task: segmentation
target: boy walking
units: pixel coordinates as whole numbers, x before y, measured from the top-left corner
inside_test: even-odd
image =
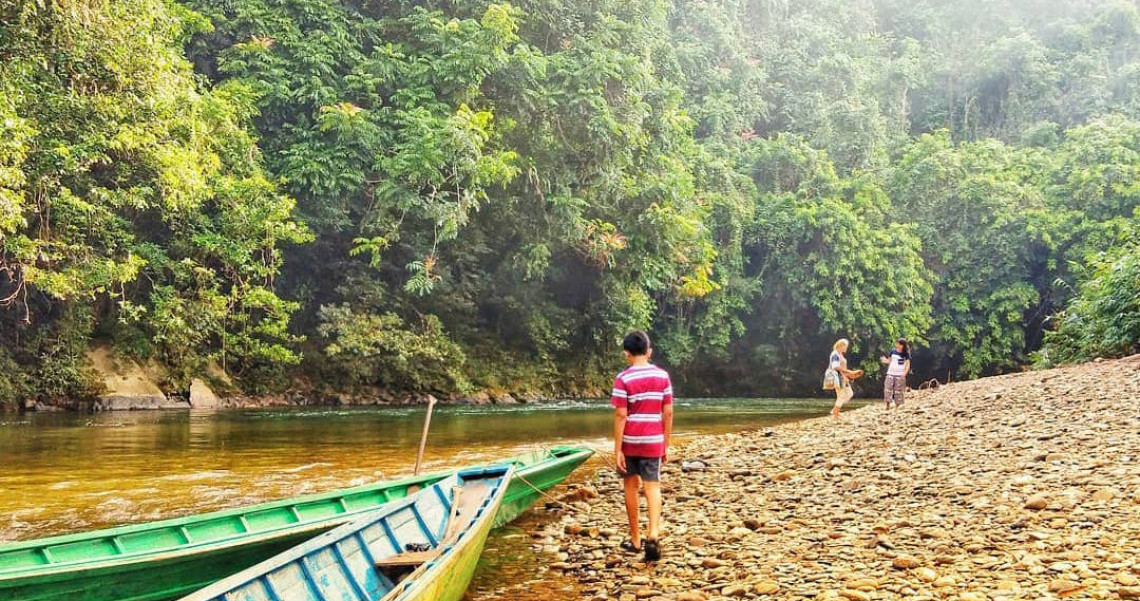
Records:
[[[629,367],[616,377],[610,401],[615,408],[614,430],[616,462],[619,473],[624,478],[624,497],[630,528],[630,538],[621,545],[623,549],[635,553],[644,549],[646,561],[655,561],[660,558],[659,531],[661,508],[660,468],[667,460],[667,450],[672,428],[673,412],[673,391],[668,373],[650,363],[652,348],[648,337],[643,331],[629,333],[623,340],[623,349]],[[648,532],[643,546],[640,532],[638,492],[643,482],[648,508]]]

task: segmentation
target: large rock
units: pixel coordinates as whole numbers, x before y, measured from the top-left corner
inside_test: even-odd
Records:
[[[192,380],[190,390],[190,406],[197,409],[215,409],[221,407],[221,400],[203,380],[196,378]]]
[[[100,347],[88,351],[88,357],[93,367],[102,377],[106,392],[97,398],[94,409],[102,411],[119,410],[187,409],[191,406],[185,401],[168,399],[155,382],[155,376],[132,360],[115,357],[108,348]]]
[[[517,404],[517,400],[513,396],[508,393],[504,393],[497,395],[494,399],[494,403],[500,405]]]
[[[169,399],[159,390],[157,393],[112,393],[100,395],[97,400],[94,408],[98,411],[141,410],[179,409],[187,409],[191,406],[185,401]]]

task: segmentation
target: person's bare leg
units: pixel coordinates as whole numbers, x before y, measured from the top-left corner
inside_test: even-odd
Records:
[[[660,482],[647,482],[645,484],[645,495],[647,500],[649,525],[648,524],[647,537],[650,540],[658,540],[660,535],[659,529],[662,505],[662,499]]]
[[[842,389],[838,389],[836,392],[836,401],[834,406],[831,412],[831,414],[834,419],[838,419],[841,407],[843,403],[842,398]]]
[[[638,495],[641,483],[640,476],[629,476],[624,478],[624,491],[625,501],[630,530],[630,539],[634,546],[640,548],[641,544],[638,518],[639,502]]]

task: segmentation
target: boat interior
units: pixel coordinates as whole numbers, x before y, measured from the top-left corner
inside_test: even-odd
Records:
[[[496,473],[492,471],[475,474],[456,474],[425,488],[396,505],[369,514],[317,537],[276,557],[185,597],[182,601],[382,601],[397,598],[444,555],[459,543],[491,503],[499,488],[506,485],[505,475],[510,472],[504,468]]]

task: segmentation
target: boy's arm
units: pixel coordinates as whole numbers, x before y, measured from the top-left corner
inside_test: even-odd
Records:
[[[615,379],[613,390],[611,394],[611,404],[615,408],[614,423],[614,454],[618,469],[624,473],[626,467],[625,457],[622,452],[622,441],[624,434],[624,430],[628,417],[628,391],[624,382],[620,376]]]
[[[671,437],[673,417],[674,412],[673,409],[674,391],[670,378],[663,394],[662,416],[664,424],[664,442],[665,450],[662,459],[662,464],[667,463],[669,445]]]
[[[628,416],[628,410],[624,405],[615,409],[614,426],[614,453],[618,468],[623,472],[626,470],[626,465],[625,458],[622,452],[622,441],[625,426]]]

